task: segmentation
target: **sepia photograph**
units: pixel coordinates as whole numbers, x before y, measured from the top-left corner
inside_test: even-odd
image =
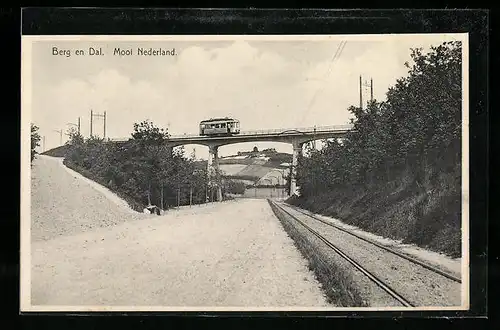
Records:
[[[314,35],[22,36],[21,179],[21,311],[344,311],[469,310],[469,253],[468,34],[428,34]]]

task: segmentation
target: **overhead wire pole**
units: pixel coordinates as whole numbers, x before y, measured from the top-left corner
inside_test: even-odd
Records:
[[[371,97],[371,102],[373,102],[373,79],[372,77],[370,81]]]
[[[62,129],[60,130],[53,130],[56,132],[60,133],[60,145],[62,145],[62,141],[63,131]]]
[[[363,86],[362,81],[362,77],[360,74],[359,81],[359,88],[360,96],[359,94],[360,100],[360,108],[363,109],[363,105],[362,88]]]
[[[106,111],[104,111],[103,120],[104,122],[103,127],[104,125],[103,130],[103,136],[105,140],[106,136]]]
[[[78,130],[78,135],[80,135],[81,129],[80,131],[81,127],[80,122],[80,117],[78,117],[78,124],[71,123],[67,123],[67,125],[69,125],[76,126]]]
[[[105,140],[106,136],[106,112],[105,110],[103,114],[95,113],[93,113],[93,110],[91,110],[90,129],[90,135],[92,138],[93,124],[93,117],[103,118],[103,137]]]
[[[362,102],[362,87],[370,87],[370,102],[373,102],[373,78],[370,79],[370,83],[369,84],[367,80],[363,85],[361,82],[361,75],[360,77],[360,102]]]

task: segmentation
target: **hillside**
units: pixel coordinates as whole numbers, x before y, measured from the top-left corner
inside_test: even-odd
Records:
[[[284,184],[287,168],[288,167],[279,165],[286,163],[290,163],[292,159],[292,155],[287,153],[280,153],[273,149],[266,149],[261,151],[257,150],[245,152],[239,152],[235,155],[219,158],[219,165],[223,176],[246,183],[248,185],[255,185]],[[203,169],[206,165],[206,161],[198,161],[196,166]]]
[[[41,155],[45,155],[53,157],[64,157],[69,147],[68,145],[64,145],[46,151],[42,153],[41,154]]]

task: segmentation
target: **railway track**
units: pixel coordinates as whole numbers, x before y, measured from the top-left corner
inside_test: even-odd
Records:
[[[411,262],[419,265],[433,272],[449,279],[458,283],[462,283],[461,279],[454,275],[444,271],[434,266],[412,257],[390,248],[379,243],[347,230],[330,222],[321,219],[316,216],[303,211],[296,207],[289,204],[289,207],[302,214],[312,218],[329,226],[339,230],[355,237],[369,243],[374,245],[388,252],[398,256]]]
[[[437,302],[445,299],[447,288],[452,291],[460,285],[461,279],[440,269],[383,245],[351,232],[290,205],[283,206],[269,199],[270,204],[288,217],[298,223],[315,237],[321,241],[338,255],[353,266],[373,283],[404,307],[415,307],[424,305],[428,306],[431,301]],[[329,236],[336,235],[349,236],[358,250],[362,250],[363,246],[370,247],[374,258],[378,255],[377,261],[382,255],[391,255],[389,263],[406,265],[402,277],[408,274],[412,274],[401,281],[393,280],[397,277],[397,272],[391,275],[381,271],[371,263],[371,267],[364,265],[360,257],[360,252],[355,253],[355,248],[341,245],[326,237],[329,230]],[[421,289],[412,291],[404,285],[410,283]],[[460,304],[449,302],[444,305],[458,305]],[[415,281],[415,277],[422,277],[422,281]],[[318,225],[328,226],[318,229]],[[438,298],[431,297],[433,293]],[[370,255],[370,250],[365,253]],[[436,276],[441,278],[436,280]],[[455,299],[451,299],[457,301],[455,293]],[[420,297],[420,293],[424,298]]]

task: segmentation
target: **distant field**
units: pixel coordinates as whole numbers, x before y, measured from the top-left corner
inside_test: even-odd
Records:
[[[246,158],[244,159],[226,159],[223,158],[219,159],[219,164],[222,165],[237,164],[248,165],[253,164],[253,160],[251,159]]]
[[[267,174],[270,170],[270,168],[261,166],[262,165],[249,165],[235,175],[242,176],[252,176],[260,178]]]
[[[231,158],[225,159],[223,158],[218,160],[220,165],[235,164],[243,164],[248,165],[257,164],[262,165],[268,162],[267,161],[266,159],[253,158],[235,159]]]
[[[247,167],[247,165],[241,164],[221,164],[220,166],[220,170],[226,175],[230,176],[235,175],[242,170]]]

